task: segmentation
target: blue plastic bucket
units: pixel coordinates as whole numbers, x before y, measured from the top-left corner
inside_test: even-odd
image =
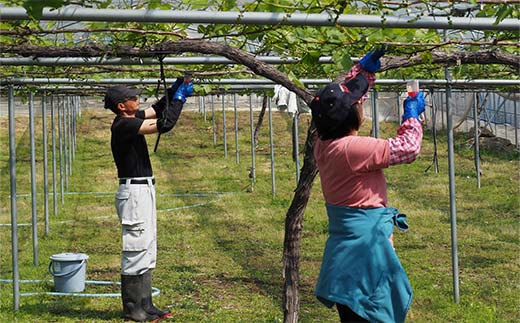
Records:
[[[79,253],[63,253],[52,255],[50,258],[51,262],[49,264],[49,272],[54,278],[54,290],[57,292],[82,292],[85,288],[86,262],[89,257],[85,254]]]

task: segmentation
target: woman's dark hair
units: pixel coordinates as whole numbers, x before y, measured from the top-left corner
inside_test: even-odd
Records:
[[[357,105],[369,88],[369,82],[362,74],[358,74],[353,78],[346,82],[337,84],[332,83],[319,90],[309,105],[311,109],[313,120],[319,136],[323,140],[329,140],[344,137],[354,130],[358,130],[362,121],[358,113]]]
[[[321,127],[317,126],[317,130],[319,138],[322,140],[338,139],[347,135],[353,131],[359,130],[361,123],[361,119],[358,113],[357,107],[357,103],[347,108],[349,112],[345,118],[340,122],[336,122],[332,127],[330,122],[327,127]]]

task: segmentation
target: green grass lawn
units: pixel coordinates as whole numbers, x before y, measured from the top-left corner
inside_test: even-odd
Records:
[[[256,152],[257,180],[253,188],[249,176],[251,161],[250,147],[249,112],[239,112],[239,134],[240,164],[235,161],[233,113],[227,112],[228,157],[224,158],[221,113],[216,113],[218,143],[213,146],[211,121],[203,122],[202,115],[185,111],[173,132],[163,135],[157,153],[152,152],[156,135],[147,137],[157,183],[158,203],[158,261],[153,283],[162,293],[153,300],[161,307],[168,307],[174,314],[172,322],[282,322],[282,257],[285,214],[292,199],[295,186],[295,167],[291,157],[290,122],[282,114],[274,113],[274,128],[276,190],[274,198],[271,189],[268,124],[266,115]],[[491,151],[482,151],[482,187],[477,189],[472,152],[463,133],[456,136],[457,223],[460,277],[460,304],[453,301],[446,133],[438,135],[439,172],[425,171],[431,163],[433,154],[432,134],[426,131],[422,151],[415,164],[397,166],[386,170],[390,205],[407,214],[410,228],[406,233],[396,233],[394,239],[398,254],[409,276],[414,292],[413,302],[408,317],[408,322],[513,322],[519,319],[520,292],[519,223],[519,155],[515,152],[500,155]],[[50,234],[45,236],[43,221],[43,174],[41,123],[37,120],[38,241],[39,265],[33,265],[32,235],[30,225],[18,228],[20,280],[53,280],[47,270],[50,255],[65,252],[88,253],[87,280],[119,281],[120,229],[113,204],[113,194],[117,188],[117,177],[110,150],[110,126],[113,116],[104,109],[83,110],[78,122],[75,157],[63,205],[58,197],[58,215],[54,216],[50,197]],[[0,283],[0,322],[87,322],[120,321],[121,303],[120,298],[90,298],[41,295],[21,297],[19,311],[13,313],[12,283]],[[302,322],[338,322],[336,312],[321,305],[313,295],[327,232],[327,220],[318,177],[306,210],[302,237],[300,294]],[[17,117],[17,194],[30,193],[29,131],[26,117]],[[0,223],[10,223],[9,177],[7,119],[2,117],[0,131],[1,164],[0,169]],[[0,226],[0,279],[11,279],[11,236],[9,227]],[[19,196],[17,206],[19,223],[31,223],[31,197]],[[21,283],[21,292],[44,292],[52,290],[53,282]],[[119,287],[87,285],[85,293],[117,293]],[[386,123],[381,125],[381,137],[394,136],[397,125]],[[305,115],[300,118],[300,144],[304,143],[309,116]],[[362,132],[368,134],[368,122]]]

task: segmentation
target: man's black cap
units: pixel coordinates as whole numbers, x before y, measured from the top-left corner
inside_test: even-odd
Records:
[[[335,83],[330,84],[319,90],[313,100],[311,101],[310,106],[312,112],[312,116],[319,134],[333,133],[342,129],[338,129],[349,116],[352,113],[357,113],[356,109],[352,108],[355,103],[359,101],[368,90],[369,84],[367,80],[362,74],[358,74],[357,76],[347,82],[339,84]]]
[[[117,109],[117,105],[124,102],[129,99],[140,95],[141,90],[134,88],[123,86],[116,86],[108,89],[105,95],[104,101],[104,105],[105,109],[109,109],[113,111]]]

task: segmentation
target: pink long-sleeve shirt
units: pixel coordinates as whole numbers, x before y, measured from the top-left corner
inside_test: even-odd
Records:
[[[323,194],[326,202],[333,205],[364,208],[387,207],[386,181],[383,172],[384,168],[394,165],[413,162],[419,154],[423,135],[421,123],[415,118],[406,119],[398,130],[397,136],[386,140],[369,137],[349,136],[331,140],[325,140],[317,139],[315,146],[314,153],[319,171]]]

